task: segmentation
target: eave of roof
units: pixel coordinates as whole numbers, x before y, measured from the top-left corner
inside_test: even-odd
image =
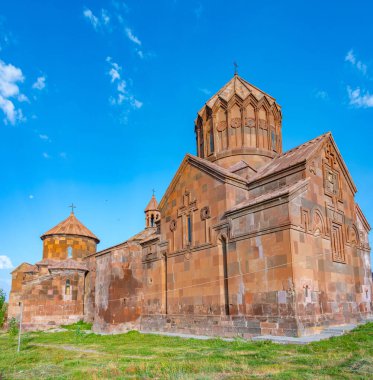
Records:
[[[76,218],[73,212],[64,220],[51,229],[44,233],[41,237],[42,240],[49,236],[58,235],[64,235],[79,236],[86,237],[94,239],[99,244],[99,238],[95,235]]]

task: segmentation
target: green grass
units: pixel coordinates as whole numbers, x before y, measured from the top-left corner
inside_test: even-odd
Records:
[[[92,328],[92,323],[88,323],[81,320],[73,324],[67,325],[63,325],[60,327],[70,330],[78,330],[76,329],[85,330],[91,330]]]
[[[105,336],[76,333],[84,329],[80,323],[68,327],[68,331],[53,333],[37,332],[23,335],[21,352],[17,354],[17,337],[10,336],[6,333],[0,333],[0,379],[143,379],[264,379],[373,379],[373,322],[363,325],[343,336],[303,346],[274,344],[269,342],[252,342],[240,340],[229,342],[218,339],[213,339],[206,341],[143,334],[133,331],[126,334]]]

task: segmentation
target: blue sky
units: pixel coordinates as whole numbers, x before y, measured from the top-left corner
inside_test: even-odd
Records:
[[[0,8],[0,160],[1,176],[0,199],[0,286],[9,292],[10,268],[26,261],[33,263],[42,258],[41,234],[68,216],[70,202],[76,203],[76,216],[101,239],[101,249],[124,240],[144,227],[144,209],[155,187],[158,200],[162,195],[186,152],[195,153],[194,118],[206,100],[233,76],[233,61],[238,61],[240,76],[277,98],[283,109],[283,143],[286,150],[327,131],[331,131],[358,188],[357,200],[369,220],[373,222],[373,208],[370,191],[373,187],[372,149],[373,91],[373,24],[371,20],[373,5],[370,1],[241,1],[183,1],[179,0],[139,1],[40,1],[2,1]]]

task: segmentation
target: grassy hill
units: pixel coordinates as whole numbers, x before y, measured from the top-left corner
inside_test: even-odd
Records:
[[[51,333],[41,332],[23,334],[21,352],[17,354],[17,337],[4,332],[0,334],[0,379],[131,379],[264,379],[373,379],[373,323],[368,323],[355,329],[346,335],[303,346],[274,344],[269,342],[252,342],[240,340],[228,342],[217,339],[203,341],[199,340],[143,334],[133,331],[126,334],[106,336],[82,333],[82,328],[90,328],[84,325],[70,325],[67,331]]]

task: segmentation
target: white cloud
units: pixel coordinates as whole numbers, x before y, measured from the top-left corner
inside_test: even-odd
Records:
[[[138,45],[141,46],[142,43],[141,42],[138,37],[135,36],[130,28],[126,27],[128,28],[125,28],[125,30],[126,34],[129,39],[129,40]]]
[[[315,97],[319,99],[325,100],[329,99],[329,97],[328,93],[324,90],[317,90],[315,94]]]
[[[143,105],[143,103],[132,97],[131,102],[132,107],[136,109],[140,109]]]
[[[67,156],[66,152],[62,152],[58,155],[63,159],[66,159],[67,157]]]
[[[112,67],[109,72],[109,74],[111,78],[111,82],[114,82],[115,80],[119,80],[120,78],[119,70],[116,68]]]
[[[351,64],[355,65],[356,62],[356,58],[354,54],[352,49],[346,54],[345,59],[345,61],[352,63]]]
[[[44,134],[39,134],[39,138],[45,141],[49,141],[49,139],[48,135]]]
[[[34,199],[34,195],[30,194],[28,198],[31,200]]]
[[[39,90],[40,90],[44,89],[46,85],[45,80],[46,82],[46,77],[44,76],[40,76],[42,77],[38,77],[36,81],[32,86],[32,88]]]
[[[16,67],[11,64],[6,64],[4,61],[0,60],[0,109],[5,115],[4,121],[5,125],[9,123],[13,125],[17,122],[26,120],[21,109],[17,108],[14,102],[16,100],[20,102],[28,102],[28,97],[20,92],[19,84],[24,82],[24,77],[21,69]]]
[[[42,155],[45,159],[49,159],[50,157],[51,156],[47,153],[45,151]]]
[[[24,81],[24,77],[21,70],[11,64],[7,64],[0,60],[0,94],[5,98],[14,97],[20,94],[19,88],[17,83],[20,82],[22,83]]]
[[[133,96],[130,92],[127,85],[127,81],[122,78],[122,67],[118,63],[114,62],[111,57],[107,57],[106,60],[110,66],[108,74],[111,79],[111,83],[116,82],[116,93],[108,98],[111,105],[116,106],[128,104],[135,109],[140,109],[144,104]]]
[[[373,95],[371,94],[367,91],[361,91],[359,87],[355,89],[353,89],[349,86],[348,85],[347,90],[349,98],[349,104],[352,106],[359,108],[372,108],[373,106]]]
[[[345,57],[345,61],[351,63],[352,66],[356,67],[358,71],[359,71],[364,75],[368,74],[367,73],[367,65],[365,64],[361,61],[357,59],[354,53],[353,49],[352,48],[346,55]]]
[[[18,101],[21,102],[28,102],[29,104],[29,100],[27,96],[23,94],[20,94],[17,98]]]
[[[94,15],[92,11],[90,9],[86,8],[85,10],[84,8],[83,14],[86,19],[89,20],[89,21],[96,31],[100,24],[98,17]]]
[[[113,62],[111,57],[107,57],[106,60],[110,65],[111,67],[108,73],[111,78],[111,81],[112,83],[117,80],[120,80],[121,76],[120,73],[122,69],[122,67],[117,64],[118,63]]]
[[[118,92],[125,93],[126,89],[126,82],[123,80],[121,80],[118,85],[117,88]]]
[[[13,265],[10,258],[9,257],[4,255],[0,255],[0,269],[12,269],[13,267]]]
[[[117,10],[120,11],[129,12],[129,8],[127,4],[125,2],[121,1],[119,1],[113,0],[112,3],[113,7]]]
[[[111,18],[109,13],[106,9],[102,8],[100,16],[96,16],[91,9],[87,8],[86,7],[83,11],[83,15],[90,23],[97,32],[99,29],[108,28],[110,25]]]
[[[103,9],[101,9],[101,18],[104,25],[108,25],[110,22],[110,16],[107,10]]]

